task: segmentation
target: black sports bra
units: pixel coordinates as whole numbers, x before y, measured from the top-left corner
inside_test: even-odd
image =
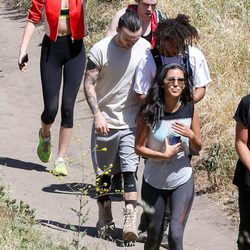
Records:
[[[69,8],[63,8],[65,9],[61,9],[60,16],[68,17],[69,15]]]
[[[151,43],[152,41],[152,31],[150,31],[150,33],[148,35],[144,36],[141,37],[147,40],[147,41]]]

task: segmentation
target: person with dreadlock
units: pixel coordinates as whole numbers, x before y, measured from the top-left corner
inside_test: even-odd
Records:
[[[195,106],[189,86],[188,87],[187,73],[184,67],[177,63],[170,63],[162,67],[158,72],[155,81],[139,111],[137,118],[137,125],[135,147],[136,153],[141,156],[147,158],[144,169],[141,195],[144,206],[146,220],[147,234],[147,238],[144,245],[144,250],[155,250],[159,249],[163,235],[165,215],[168,201],[170,204],[169,245],[169,249],[174,250],[183,250],[183,236],[184,230],[191,208],[194,196],[194,181],[189,156],[190,149],[197,152],[201,150],[202,143],[200,125],[198,112]]]
[[[155,49],[153,49],[142,58],[138,66],[135,78],[134,89],[138,95],[140,100],[143,101],[153,83],[157,70],[156,57],[157,55],[162,65],[163,65],[175,62],[185,66],[188,74],[188,79],[190,87],[193,91],[193,97],[195,103],[199,102],[205,95],[206,91],[206,87],[211,81],[210,75],[206,60],[202,52],[197,48],[192,45],[193,41],[199,39],[199,35],[197,29],[190,24],[189,17],[183,14],[178,14],[176,18],[169,18],[159,24],[154,34],[156,41]]]

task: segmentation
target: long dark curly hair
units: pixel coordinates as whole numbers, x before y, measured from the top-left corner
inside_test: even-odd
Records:
[[[159,49],[164,48],[165,44],[164,44],[166,40],[170,41],[169,40],[174,42],[179,52],[183,51],[186,45],[192,45],[193,40],[198,40],[199,36],[198,32],[196,28],[190,24],[190,20],[188,15],[183,14],[178,14],[176,18],[170,18],[163,20],[165,21],[160,22],[155,32],[154,31],[154,35],[156,39],[156,43],[155,47]]]
[[[184,72],[185,86],[181,96],[181,101],[185,104],[188,102],[193,101],[192,93],[190,90],[187,80],[187,73],[184,67],[177,63],[173,63],[162,66],[157,72],[153,86],[151,87],[143,105],[141,106],[138,114],[137,119],[140,119],[146,126],[150,128],[154,126],[156,122],[162,119],[163,119],[164,115],[165,104],[164,97],[164,89],[162,88],[165,76],[166,76],[169,70],[174,69],[179,69]]]

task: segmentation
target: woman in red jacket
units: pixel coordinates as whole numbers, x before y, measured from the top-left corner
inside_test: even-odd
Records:
[[[86,58],[85,48],[83,42],[83,38],[85,35],[86,24],[85,19],[86,10],[85,8],[86,0],[32,0],[32,5],[28,17],[28,21],[24,33],[21,45],[18,61],[19,67],[21,71],[26,71],[27,63],[24,59],[28,45],[37,25],[43,18],[45,26],[45,35],[42,42],[40,65],[42,88],[43,92],[44,108],[41,117],[41,128],[39,132],[39,144],[37,150],[37,154],[42,162],[49,162],[52,156],[51,145],[51,139],[50,130],[59,108],[59,98],[62,76],[63,80],[61,108],[61,124],[59,138],[58,156],[54,163],[54,167],[53,174],[58,175],[67,175],[67,164],[63,161],[71,138],[73,123],[73,114],[75,101],[81,82],[84,73]]]

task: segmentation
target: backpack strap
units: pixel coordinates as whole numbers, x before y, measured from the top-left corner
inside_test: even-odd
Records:
[[[154,10],[156,11],[157,19],[157,23],[159,23],[165,20],[167,17],[166,13],[163,14],[160,10]]]
[[[183,65],[187,72],[187,76],[189,81],[189,85],[190,83],[192,87],[193,85],[193,72],[190,64],[189,55],[189,49],[187,45],[186,44],[185,48],[183,60],[183,64],[185,65]]]
[[[150,50],[151,53],[154,59],[156,65],[157,71],[163,64],[159,51],[157,50],[159,49],[154,48]]]
[[[183,59],[183,65],[187,73],[187,78],[190,91],[190,93],[193,93],[193,85],[194,87],[193,80],[193,72],[190,64],[189,55],[189,49],[187,44],[185,47],[185,49]]]

